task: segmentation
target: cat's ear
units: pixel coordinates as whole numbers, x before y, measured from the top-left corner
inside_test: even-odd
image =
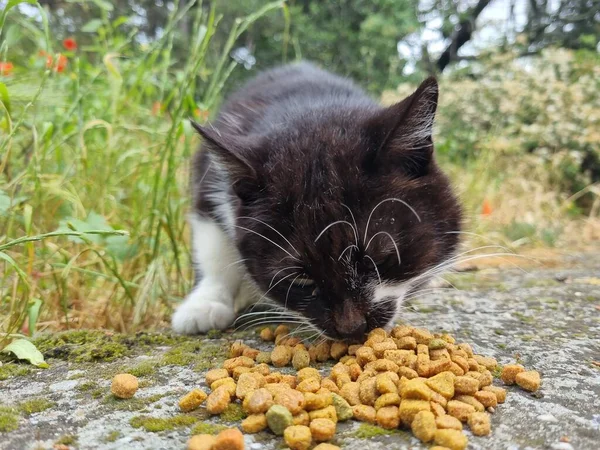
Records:
[[[257,193],[259,189],[258,184],[258,175],[250,157],[252,156],[256,144],[252,138],[241,137],[223,134],[209,124],[207,125],[201,125],[193,121],[191,123],[193,127],[203,137],[202,151],[208,151],[215,160],[227,173],[231,181],[233,190],[242,201],[250,201]]]
[[[433,156],[433,143],[432,138],[433,124],[438,101],[438,85],[435,77],[430,77],[423,82],[414,93],[402,101],[389,107],[378,113],[367,122],[367,133],[373,143],[372,150],[368,153],[366,163],[374,167],[390,167],[396,169],[400,166],[408,175],[418,177],[427,174],[429,166]]]

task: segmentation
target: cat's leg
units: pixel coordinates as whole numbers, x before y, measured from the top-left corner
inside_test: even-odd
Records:
[[[186,334],[202,333],[212,329],[225,329],[233,323],[239,300],[237,299],[244,276],[245,270],[239,252],[226,232],[213,220],[193,213],[190,219],[192,235],[192,244],[193,260],[200,272],[202,277],[180,306],[176,310],[172,318],[172,326],[175,332]]]

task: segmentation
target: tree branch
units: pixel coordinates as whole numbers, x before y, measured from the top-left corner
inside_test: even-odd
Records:
[[[458,50],[467,42],[471,39],[475,26],[475,22],[477,18],[486,7],[487,7],[491,0],[480,0],[477,4],[468,14],[468,18],[461,21],[457,29],[453,34],[451,42],[441,55],[436,64],[438,71],[442,72],[452,61],[456,60]]]

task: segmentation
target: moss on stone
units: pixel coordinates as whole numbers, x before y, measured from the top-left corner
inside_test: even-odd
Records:
[[[161,418],[146,416],[139,416],[133,417],[130,421],[130,425],[135,428],[143,428],[149,432],[158,432],[165,431],[192,425],[198,421],[195,417],[187,415],[178,415],[168,418]]]
[[[100,331],[86,330],[76,330],[59,333],[55,333],[50,335],[44,335],[34,340],[34,343],[41,352],[48,358],[55,358],[79,362],[110,361],[128,355],[133,344],[133,338],[118,334],[111,334]]]
[[[362,423],[358,428],[353,434],[353,437],[360,439],[370,439],[379,436],[383,436],[403,433],[399,430],[389,430],[372,424]]]
[[[208,339],[219,339],[222,337],[223,333],[221,330],[216,330],[212,329],[214,330],[209,330],[206,335]]]
[[[19,420],[16,409],[4,406],[0,406],[0,432],[8,432],[13,431],[17,429]]]
[[[228,428],[223,425],[217,424],[213,424],[205,422],[201,422],[194,426],[194,427],[191,431],[192,435],[202,434],[206,434],[215,435]]]
[[[240,421],[247,417],[247,415],[242,408],[241,404],[237,403],[230,403],[223,412],[219,418],[225,422],[235,422]]]
[[[114,442],[121,437],[121,432],[115,430],[110,432],[109,432],[105,438],[104,437],[104,441],[109,443]]]
[[[25,414],[30,415],[36,413],[41,412],[54,406],[56,404],[48,399],[42,398],[34,398],[24,402],[19,405],[19,409]]]
[[[29,367],[19,364],[7,363],[0,366],[0,381],[6,380],[10,378],[20,376],[24,376],[31,372],[30,371]]]
[[[102,397],[102,396],[104,393],[104,389],[100,388],[93,390],[90,394],[92,398],[96,399]]]
[[[142,410],[151,404],[163,398],[166,394],[158,394],[147,397],[134,397],[127,399],[120,399],[111,394],[107,394],[104,398],[102,403],[115,410],[130,411],[138,411]]]
[[[78,437],[75,435],[64,435],[55,442],[56,445],[65,445],[69,446],[74,445],[77,441]]]
[[[153,375],[156,371],[156,362],[152,361],[145,361],[140,363],[135,366],[128,368],[123,371],[124,373],[128,373],[137,377],[145,377]]]
[[[76,389],[82,392],[86,392],[98,389],[98,385],[96,382],[92,381],[87,381],[83,383],[82,383],[76,387]]]

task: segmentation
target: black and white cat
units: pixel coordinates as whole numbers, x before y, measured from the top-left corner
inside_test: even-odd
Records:
[[[430,77],[411,96],[392,106],[384,109],[351,82],[304,62],[273,69],[260,75],[230,97],[211,126],[194,125],[203,138],[202,149],[195,155],[192,177],[192,212],[190,218],[196,285],[172,317],[174,331],[189,334],[230,327],[237,313],[253,303],[267,299],[332,338],[356,338],[376,327],[389,327],[399,315],[402,298],[421,285],[456,252],[462,212],[448,181],[433,159],[432,127],[438,99],[438,83]]]

